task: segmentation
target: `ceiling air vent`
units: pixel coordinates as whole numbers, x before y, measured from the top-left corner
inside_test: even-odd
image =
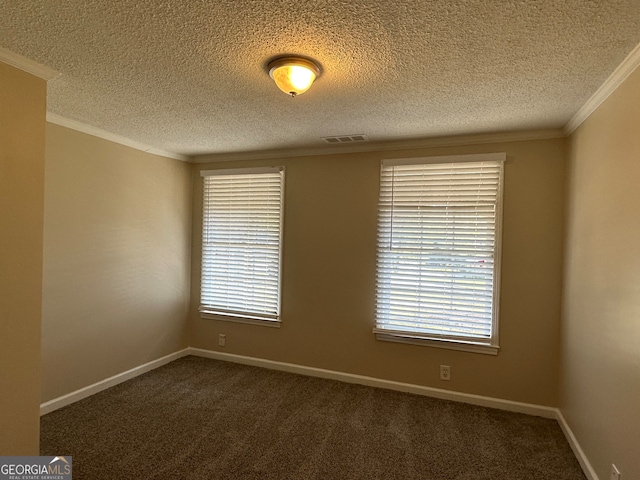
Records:
[[[365,142],[369,139],[363,134],[356,134],[354,135],[347,135],[337,136],[321,137],[324,142],[331,144],[339,144],[361,142]]]

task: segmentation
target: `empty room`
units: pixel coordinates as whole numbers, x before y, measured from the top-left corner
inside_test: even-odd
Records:
[[[640,480],[640,7],[639,1],[540,1],[220,1],[90,0],[65,2],[0,0],[0,478],[18,478],[39,461],[62,479],[532,479]]]

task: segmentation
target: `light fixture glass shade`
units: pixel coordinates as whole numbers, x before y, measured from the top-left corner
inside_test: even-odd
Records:
[[[300,58],[289,57],[274,60],[268,66],[270,75],[280,90],[289,95],[294,96],[298,95],[307,91],[319,74],[319,67],[312,61]]]

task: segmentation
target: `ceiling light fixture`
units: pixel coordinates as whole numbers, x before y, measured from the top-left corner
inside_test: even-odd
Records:
[[[283,57],[271,61],[268,65],[269,75],[273,79],[280,90],[293,97],[307,91],[314,81],[320,74],[320,68],[316,63],[310,60],[298,57]]]

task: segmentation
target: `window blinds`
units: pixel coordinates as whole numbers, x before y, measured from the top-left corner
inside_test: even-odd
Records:
[[[279,321],[279,302],[283,181],[284,171],[280,168],[209,171],[202,172],[204,189],[202,255],[201,312],[227,316],[263,320]]]
[[[497,335],[497,268],[502,176],[503,167],[501,159],[492,161],[415,164],[399,164],[397,160],[382,164],[379,206],[376,332],[414,338],[457,340],[493,345]]]

